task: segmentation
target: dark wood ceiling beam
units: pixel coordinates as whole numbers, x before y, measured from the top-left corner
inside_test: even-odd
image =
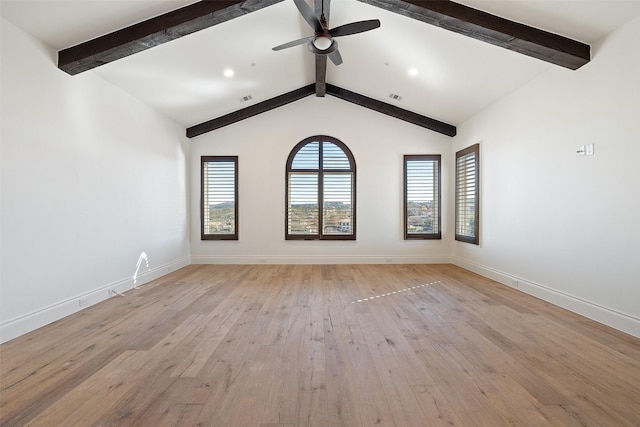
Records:
[[[492,44],[567,68],[575,70],[590,61],[590,45],[555,34],[487,13],[452,1],[440,0],[358,0],[365,3],[446,29],[478,40]]]
[[[217,0],[213,1],[201,1],[127,27],[58,52],[58,67],[69,74],[74,75],[181,37],[277,3],[283,0]]]
[[[214,119],[202,123],[186,129],[186,135],[189,139],[200,135],[240,121],[285,105],[311,95],[315,92],[315,84],[311,84],[301,88],[253,105]]]
[[[382,102],[330,84],[326,84],[326,93],[349,102],[422,127],[451,137],[455,136],[457,131],[455,126]],[[314,83],[298,89],[245,108],[191,127],[186,129],[186,137],[192,138],[257,115],[309,96],[315,93],[316,84]]]
[[[316,97],[324,97],[326,93],[327,56],[328,55],[315,55],[315,76],[316,74],[315,89]],[[330,21],[330,0],[314,0],[314,11],[319,18],[323,13],[328,24]]]
[[[326,84],[326,93],[341,99],[355,104],[384,114],[422,127],[451,137],[455,136],[457,132],[456,127],[447,123],[406,110],[399,107],[364,96],[330,84]]]

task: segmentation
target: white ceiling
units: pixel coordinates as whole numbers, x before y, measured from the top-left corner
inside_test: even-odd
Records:
[[[88,71],[100,76],[185,126],[191,126],[299,88],[315,81],[314,56],[302,45],[276,52],[271,47],[313,34],[291,0],[277,4]],[[330,27],[367,19],[379,19],[382,27],[372,31],[337,39],[344,63],[337,67],[328,61],[327,82],[346,89],[455,125],[459,124],[541,73],[557,66],[463,36],[353,0],[331,0]],[[57,50],[68,47],[191,3],[193,0],[28,0],[1,0],[3,17]],[[626,22],[640,15],[640,0],[555,1],[533,0],[465,0],[460,3],[590,44],[600,39]],[[222,74],[228,67],[235,71],[234,77],[226,78]],[[412,78],[407,72],[413,66],[419,74]],[[401,102],[388,98],[391,93],[402,96]],[[248,94],[253,98],[241,104],[240,99]]]

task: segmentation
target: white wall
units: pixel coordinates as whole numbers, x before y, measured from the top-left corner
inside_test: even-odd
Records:
[[[456,242],[453,247],[454,263],[478,272],[640,337],[640,139],[640,17],[613,33],[592,48],[593,61],[577,71],[553,69],[460,126],[455,141],[455,151],[481,141],[481,243],[480,247]],[[584,144],[595,144],[595,156],[582,158],[575,151]]]
[[[442,154],[442,175],[448,178],[451,159],[451,138],[329,96],[323,98],[309,97],[193,139],[191,149],[191,253],[193,263],[351,263],[450,262],[451,242],[447,211],[443,209],[444,235],[441,241],[403,241],[402,216],[403,189],[402,172],[404,154]],[[288,155],[296,144],[308,137],[323,134],[337,138],[347,145],[355,157],[357,180],[357,241],[285,241],[284,220],[285,188],[285,166]],[[201,241],[199,209],[200,195],[200,158],[204,155],[239,155],[239,241]],[[450,191],[449,180],[443,179],[443,206],[447,206]]]
[[[138,285],[189,263],[187,184],[188,145],[184,128],[154,112],[130,96],[89,72],[72,77],[56,68],[56,53],[3,19],[2,25],[1,238],[0,331],[2,342],[80,309],[79,299],[89,305],[107,298],[112,287],[121,292],[133,286],[133,278],[142,252],[146,253],[149,266],[142,260],[137,279]]]

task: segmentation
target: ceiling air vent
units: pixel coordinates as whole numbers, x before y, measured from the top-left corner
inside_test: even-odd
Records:
[[[402,100],[402,96],[396,94],[390,93],[388,97],[396,101],[400,101]]]
[[[246,102],[252,99],[252,96],[251,95],[248,95],[241,97],[239,100],[241,103]]]

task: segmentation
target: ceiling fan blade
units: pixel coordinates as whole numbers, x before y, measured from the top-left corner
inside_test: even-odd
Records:
[[[312,9],[306,2],[305,0],[293,0],[300,13],[309,25],[313,28],[316,33],[319,33],[323,31],[322,27],[319,20]]]
[[[347,24],[333,28],[329,32],[332,37],[346,36],[347,35],[355,34],[375,29],[380,27],[380,22],[378,19],[374,19],[375,20],[360,21]]]
[[[289,42],[272,48],[272,50],[277,51],[281,50],[306,43],[313,39],[313,35],[312,37],[307,37]]]
[[[328,54],[329,59],[337,66],[341,64],[342,64],[343,61],[341,56],[339,52],[340,51],[336,49],[336,50]]]

